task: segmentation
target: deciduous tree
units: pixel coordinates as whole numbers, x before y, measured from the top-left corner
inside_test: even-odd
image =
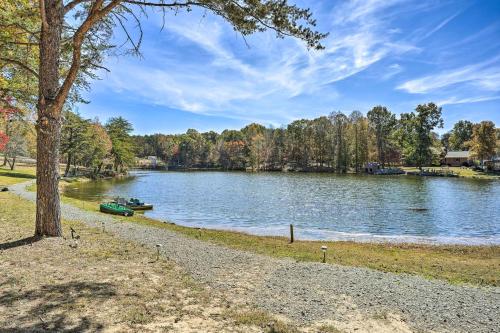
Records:
[[[423,166],[431,164],[433,159],[433,153],[431,149],[436,140],[432,131],[436,128],[440,128],[443,126],[442,109],[432,102],[427,104],[418,105],[415,110],[415,113],[410,113],[402,114],[400,122],[401,130],[401,144],[404,150],[405,156],[408,163],[414,163],[421,171]]]
[[[449,139],[449,148],[452,150],[469,150],[468,143],[472,139],[473,130],[473,126],[472,122],[465,120],[459,120],[454,126],[451,132]]]
[[[482,165],[484,160],[489,159],[495,155],[496,151],[496,142],[497,138],[496,135],[495,124],[491,121],[483,121],[478,124],[475,124],[473,127],[472,137],[470,143],[470,148],[473,157],[479,159]]]

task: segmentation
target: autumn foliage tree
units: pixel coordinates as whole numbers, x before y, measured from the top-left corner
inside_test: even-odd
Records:
[[[497,136],[495,128],[495,124],[491,121],[483,121],[478,124],[474,124],[472,132],[472,137],[469,143],[470,148],[473,157],[479,159],[482,165],[484,160],[488,159],[494,156],[496,152],[496,142]]]

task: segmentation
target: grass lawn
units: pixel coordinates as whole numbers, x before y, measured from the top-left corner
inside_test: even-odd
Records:
[[[134,218],[117,217],[126,222],[138,223],[158,228],[164,228],[176,231],[189,237],[197,238],[233,248],[278,257],[289,257],[299,261],[318,261],[322,260],[321,245],[328,246],[327,263],[370,268],[386,272],[415,274],[428,278],[442,279],[454,283],[468,283],[478,285],[500,286],[500,246],[465,246],[376,243],[299,241],[289,244],[288,239],[283,237],[256,236],[238,232],[191,228],[170,223],[166,223],[148,218],[140,214],[135,214]],[[62,196],[62,201],[92,211],[98,211],[98,202],[83,201]]]
[[[500,175],[496,175],[494,174],[477,171],[472,170],[471,168],[451,167],[446,167],[445,170],[448,170],[458,174],[459,177],[469,178],[484,179],[495,179],[500,180]],[[402,167],[403,170],[409,172],[416,172],[420,170],[414,167]],[[425,167],[422,169],[431,169],[440,170],[440,167]]]
[[[15,170],[11,171],[9,167],[4,166],[0,166],[0,187],[5,186],[11,185],[17,183],[26,181],[30,179],[35,179],[35,168],[30,166],[22,165],[16,165]]]

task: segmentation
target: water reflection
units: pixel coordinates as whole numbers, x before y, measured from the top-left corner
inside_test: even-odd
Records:
[[[139,197],[155,205],[155,210],[144,213],[148,216],[187,225],[242,230],[259,234],[286,234],[288,225],[293,222],[302,238],[367,239],[380,236],[384,239],[423,240],[447,242],[500,243],[500,182],[494,181],[447,178],[427,178],[400,176],[370,176],[315,174],[212,172],[135,172],[133,178],[93,182],[67,187],[65,194],[72,197],[91,199],[116,196]]]

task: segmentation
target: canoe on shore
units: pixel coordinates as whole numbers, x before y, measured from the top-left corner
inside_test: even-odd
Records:
[[[139,205],[127,204],[126,207],[133,210],[151,210],[153,209],[153,205],[151,204],[145,204]]]
[[[128,200],[121,198],[117,197],[114,202],[133,210],[150,210],[154,209],[152,204],[148,204],[143,202],[138,199],[130,198],[132,199]]]
[[[111,202],[107,203],[104,203],[100,204],[100,210],[101,212],[110,214],[126,216],[132,216],[134,215],[134,211],[132,209],[128,208],[127,207],[117,203]]]

